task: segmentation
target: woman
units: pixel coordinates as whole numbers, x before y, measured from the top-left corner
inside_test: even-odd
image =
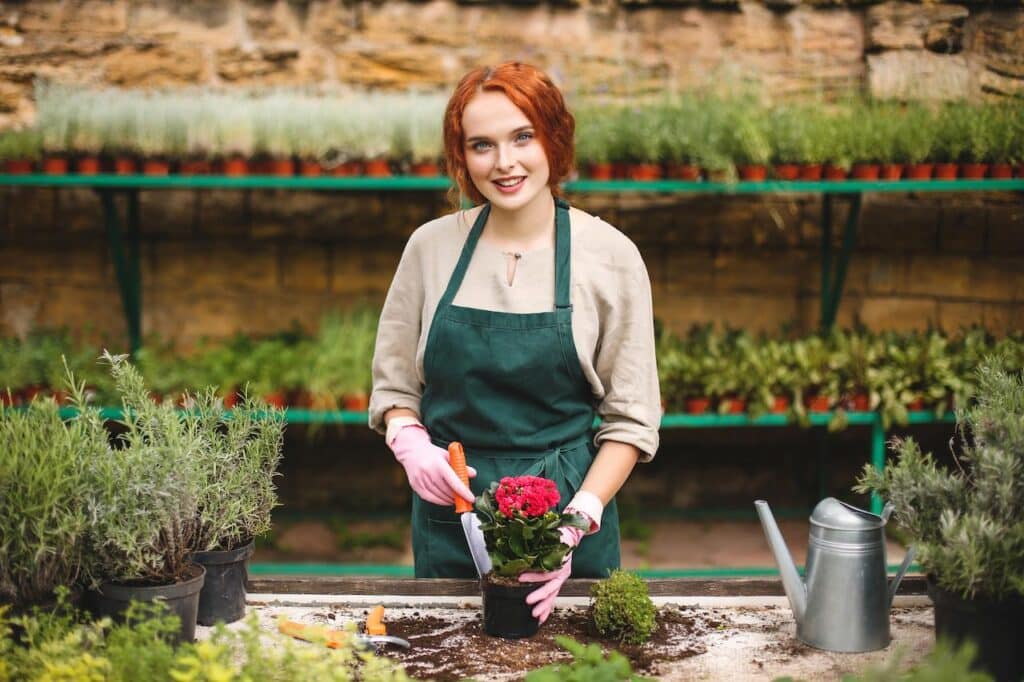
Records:
[[[619,527],[614,497],[638,461],[651,460],[657,448],[660,401],[655,360],[650,283],[638,249],[618,230],[556,197],[573,163],[574,120],[550,78],[530,65],[512,62],[468,72],[457,86],[444,115],[444,144],[448,170],[462,193],[479,205],[434,220],[417,229],[407,244],[382,310],[373,365],[374,387],[370,403],[370,426],[383,433],[413,488],[412,535],[416,577],[475,577],[475,571],[461,526],[452,508],[455,494],[469,500],[503,476],[536,475],[556,480],[563,506],[584,514],[593,522],[589,533],[562,527],[562,540],[574,548],[561,570],[523,575],[520,580],[543,583],[526,598],[542,623],[567,577],[604,577],[619,564]],[[461,483],[448,464],[446,446],[455,439],[463,443],[470,468],[471,490]],[[595,413],[602,421],[593,433]]]

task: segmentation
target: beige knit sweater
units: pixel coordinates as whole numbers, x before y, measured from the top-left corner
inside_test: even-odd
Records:
[[[571,277],[572,329],[581,368],[590,385],[595,407],[602,420],[595,437],[596,444],[608,439],[633,445],[641,451],[641,461],[649,461],[658,449],[661,408],[655,354],[651,289],[647,271],[637,248],[625,235],[599,218],[571,208]],[[407,244],[382,309],[373,362],[373,387],[369,411],[369,427],[384,433],[383,413],[394,407],[407,407],[418,414],[424,383],[423,358],[430,325],[480,207],[440,217],[416,229]],[[508,283],[508,257],[496,246],[480,238],[462,284],[454,299],[454,305],[513,313],[535,313],[554,309],[554,255],[552,246],[524,253],[516,264],[513,283]]]

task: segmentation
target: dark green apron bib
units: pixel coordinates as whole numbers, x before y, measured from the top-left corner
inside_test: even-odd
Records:
[[[563,200],[556,200],[555,309],[546,313],[514,314],[452,305],[487,220],[491,206],[485,204],[471,231],[431,324],[424,357],[426,385],[421,404],[421,417],[435,444],[443,448],[456,439],[464,444],[468,464],[478,471],[470,486],[477,496],[494,481],[506,476],[532,475],[548,477],[558,484],[561,510],[579,489],[596,452],[592,439],[594,413],[591,389],[581,370],[571,330],[569,206]],[[452,506],[433,505],[413,493],[412,536],[416,577],[472,578],[476,575],[462,528]],[[572,577],[605,578],[620,562],[618,514],[614,499],[605,509],[600,532],[585,537],[573,554]]]

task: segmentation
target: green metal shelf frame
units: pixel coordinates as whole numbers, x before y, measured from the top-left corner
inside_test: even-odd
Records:
[[[184,189],[386,191],[445,191],[452,185],[447,177],[392,176],[388,177],[301,177],[255,176],[233,177],[214,175],[199,176],[91,175],[0,174],[0,186],[71,188],[92,188],[100,196],[104,212],[108,238],[118,280],[132,353],[141,346],[141,279],[139,261],[139,190]],[[615,180],[599,181],[583,179],[564,183],[565,191],[584,193],[658,193],[736,195],[813,193],[823,195],[822,211],[820,327],[827,330],[833,326],[841,300],[847,267],[855,245],[863,193],[928,192],[1024,191],[1024,179],[859,181],[840,181],[694,182],[670,180],[650,181]],[[849,199],[849,210],[844,229],[841,249],[834,254],[832,235],[833,202],[836,195]],[[125,216],[122,222],[115,200],[117,195],[124,195]],[[128,235],[127,249],[123,245],[125,228]]]

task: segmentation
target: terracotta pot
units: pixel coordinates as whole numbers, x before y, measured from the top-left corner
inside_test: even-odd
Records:
[[[86,157],[81,157],[76,160],[76,172],[81,175],[97,175],[100,171],[100,161],[98,157],[94,156],[84,156]]]
[[[903,174],[904,170],[904,166],[901,164],[887,163],[882,165],[880,171],[880,179],[890,181],[899,180]]]
[[[870,395],[863,393],[859,393],[852,396],[849,401],[850,406],[853,411],[864,412],[870,411]]]
[[[927,180],[931,179],[934,171],[934,164],[928,163],[918,163],[914,164],[908,164],[907,169],[906,178],[913,180]]]
[[[279,177],[289,177],[295,175],[295,168],[294,161],[290,158],[274,158],[269,161],[268,174]]]
[[[788,396],[774,396],[771,411],[772,413],[777,414],[785,413],[790,409],[791,401]]]
[[[1016,169],[1016,177],[1020,178],[1024,178],[1024,163],[1019,163]]]
[[[837,181],[846,180],[848,176],[848,171],[842,167],[830,165],[827,165],[824,170],[825,179],[831,181]]]
[[[1013,175],[1013,169],[1010,163],[998,163],[990,165],[989,177],[995,179],[1010,179]]]
[[[179,170],[179,174],[188,176],[203,175],[207,175],[211,173],[212,167],[210,161],[206,160],[187,160],[180,163]]]
[[[828,412],[830,408],[830,402],[828,397],[823,395],[813,395],[805,397],[805,405],[810,412],[815,412],[819,413],[824,412]]]
[[[627,169],[628,178],[637,181],[651,181],[660,179],[662,176],[662,170],[659,164],[651,163],[630,163]]]
[[[957,178],[959,168],[957,164],[953,163],[937,163],[935,166],[935,179],[949,180],[953,180]]]
[[[223,404],[225,408],[229,409],[233,408],[237,405],[239,397],[236,389],[232,389],[225,394],[223,398]]]
[[[799,179],[802,181],[818,181],[822,179],[823,172],[823,168],[821,164],[804,164],[800,166],[799,175]]]
[[[146,159],[143,163],[143,174],[150,176],[164,176],[169,175],[170,169],[170,165],[168,161],[157,159]]]
[[[920,411],[924,410],[925,406],[925,402],[923,397],[917,397],[906,404],[907,411]]]
[[[324,170],[319,162],[306,160],[300,161],[298,171],[300,176],[307,177],[315,177],[323,175]]]
[[[965,179],[981,179],[985,178],[988,170],[988,164],[982,163],[962,163],[960,166],[961,177]]]
[[[706,397],[697,397],[693,398],[687,398],[685,401],[685,408],[687,413],[692,415],[705,414],[710,410],[711,400]]]
[[[670,178],[675,179],[692,182],[699,181],[701,176],[701,171],[699,166],[693,164],[679,163],[668,163],[667,173]]]
[[[722,401],[725,405],[724,414],[742,414],[746,412],[747,404],[747,400],[742,398],[727,398]]]
[[[411,170],[411,175],[419,177],[438,177],[440,174],[440,169],[438,163],[431,161],[412,163]]]
[[[879,164],[863,163],[857,163],[853,165],[850,177],[857,180],[876,180],[879,178],[880,168]]]
[[[364,175],[371,177],[387,177],[392,175],[387,159],[371,159],[364,162]]]
[[[776,164],[773,168],[773,175],[777,180],[792,181],[798,179],[800,174],[800,167],[796,164],[787,163],[785,164]]]
[[[42,168],[43,174],[54,175],[60,175],[67,174],[69,169],[69,164],[67,158],[55,157],[48,157],[43,159]]]
[[[590,179],[604,181],[611,180],[613,176],[613,165],[609,162],[588,163],[587,170],[587,177]]]
[[[125,156],[119,156],[114,158],[114,173],[118,175],[134,175],[137,171],[137,166],[135,161],[133,158]]]
[[[263,398],[268,405],[282,409],[287,407],[286,393],[280,389],[264,395]]]
[[[223,175],[231,177],[237,177],[249,175],[249,164],[247,159],[240,157],[231,157],[223,160],[222,165],[222,169]]]
[[[34,162],[27,160],[7,160],[5,163],[5,172],[9,174],[19,175],[30,174],[33,172]]]
[[[612,163],[613,173],[613,179],[628,179],[628,163],[617,161]]]
[[[358,161],[346,161],[335,166],[331,171],[331,175],[337,177],[348,177],[357,176],[362,174],[362,164]]]
[[[766,180],[767,176],[767,167],[763,165],[749,164],[737,166],[738,172],[741,180],[752,182],[762,182]]]
[[[343,398],[343,410],[360,412],[368,410],[368,396],[365,394],[359,393],[361,394],[346,394]]]

